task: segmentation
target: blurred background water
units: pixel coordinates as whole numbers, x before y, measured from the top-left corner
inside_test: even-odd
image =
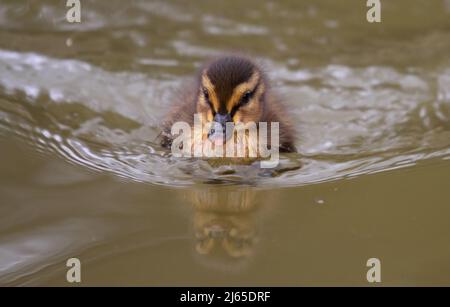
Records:
[[[366,284],[366,260],[373,257],[381,259],[384,284],[450,284],[449,214],[450,192],[450,2],[446,0],[414,1],[382,1],[382,23],[367,23],[365,1],[220,1],[81,1],[81,23],[67,23],[65,1],[0,1],[0,285],[65,285],[66,259],[73,257],[81,258],[84,285],[123,284],[154,285],[243,285]],[[176,92],[195,74],[199,64],[213,56],[236,51],[247,53],[263,65],[276,91],[283,97],[299,131],[298,154],[283,155],[278,169],[267,177],[252,166],[233,165],[214,167],[201,160],[175,159],[155,142],[160,122]]]

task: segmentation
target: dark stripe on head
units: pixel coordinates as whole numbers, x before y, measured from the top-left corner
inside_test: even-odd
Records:
[[[250,79],[253,73],[257,69],[253,63],[248,59],[236,56],[227,56],[218,59],[211,63],[207,68],[207,75],[213,85],[214,85],[216,94],[221,104],[220,112],[226,111],[225,103],[226,103],[233,93],[234,88],[240,84]]]

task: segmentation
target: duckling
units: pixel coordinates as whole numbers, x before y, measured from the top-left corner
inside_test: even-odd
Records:
[[[186,198],[193,205],[194,211],[193,225],[194,225],[196,244],[196,251],[200,254],[213,256],[214,252],[224,251],[229,256],[233,258],[239,258],[246,257],[251,255],[255,244],[258,240],[257,213],[259,209],[260,202],[255,191],[247,187],[238,189],[234,186],[223,186],[219,187],[212,187],[205,189],[193,189],[186,192]]]
[[[292,123],[281,101],[275,98],[270,88],[268,79],[260,67],[247,57],[236,55],[227,55],[215,59],[205,64],[198,74],[193,88],[183,91],[183,98],[175,103],[163,122],[161,145],[170,148],[175,137],[171,132],[172,125],[176,122],[182,121],[187,123],[192,127],[194,123],[194,115],[198,114],[203,122],[214,123],[216,128],[211,128],[202,134],[201,139],[217,142],[217,138],[225,143],[229,136],[228,131],[225,131],[228,123],[239,124],[255,123],[259,134],[261,122],[266,122],[269,131],[272,123],[279,122],[279,142],[278,151],[283,152],[296,152],[295,143],[295,135]],[[257,144],[257,137],[253,135],[254,140],[248,140],[249,144]],[[223,130],[217,129],[217,124]]]

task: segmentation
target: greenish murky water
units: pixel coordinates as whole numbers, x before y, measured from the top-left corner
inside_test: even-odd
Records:
[[[365,1],[169,1],[82,1],[82,23],[67,23],[65,1],[0,1],[0,285],[66,285],[66,260],[75,256],[82,262],[82,285],[366,285],[367,259],[381,259],[383,285],[450,285],[450,98],[450,2],[446,0],[412,1],[382,1],[382,23],[367,23]],[[278,171],[268,177],[254,167],[242,165],[214,167],[204,161],[173,158],[155,142],[160,122],[174,96],[195,73],[201,63],[213,56],[236,50],[250,55],[263,65],[275,89],[284,99],[299,131],[296,154],[282,155]]]

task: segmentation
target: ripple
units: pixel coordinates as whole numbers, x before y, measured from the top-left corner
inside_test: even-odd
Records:
[[[447,94],[450,69],[423,74],[404,73],[388,67],[355,68],[333,65],[315,69],[289,70],[275,62],[265,61],[285,98],[292,114],[298,121],[297,128],[300,134],[298,145],[301,153],[282,155],[279,166],[274,170],[262,170],[256,165],[214,165],[204,160],[175,158],[153,141],[159,133],[158,124],[167,107],[162,101],[169,101],[181,81],[152,79],[141,73],[111,72],[78,60],[57,59],[38,54],[0,50],[0,124],[0,129],[13,133],[41,151],[51,151],[78,165],[137,181],[172,186],[187,186],[202,182],[247,184],[261,187],[274,186],[297,186],[358,176],[410,166],[422,161],[436,158],[447,159],[450,153],[450,126],[448,121],[449,107]]]

